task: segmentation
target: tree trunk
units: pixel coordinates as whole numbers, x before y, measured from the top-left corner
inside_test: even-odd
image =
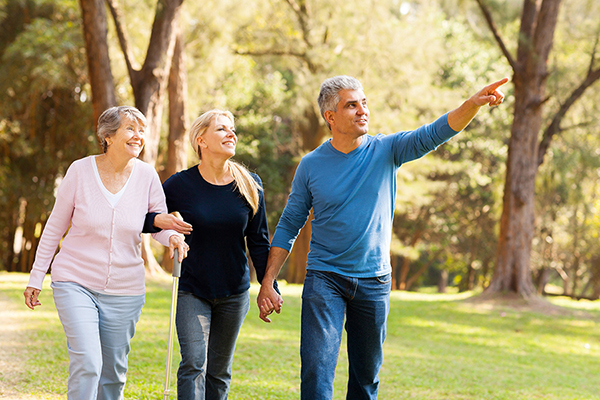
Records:
[[[425,273],[429,268],[435,262],[439,256],[443,251],[443,249],[439,249],[433,254],[427,263],[423,264],[419,270],[405,282],[405,287],[401,290],[410,290],[413,285],[423,273]],[[446,281],[448,275],[447,271],[443,270],[442,269],[441,273],[446,275]]]
[[[441,270],[439,279],[438,284],[438,293],[446,293],[448,280],[448,274],[447,270]]]
[[[5,240],[6,245],[5,252],[2,253],[2,261],[7,271],[11,272],[16,271],[16,266],[14,262],[16,255],[14,249],[15,235],[18,224],[19,206],[19,200],[13,194],[9,194],[8,197],[6,209],[7,225]]]
[[[407,283],[408,274],[410,269],[410,264],[411,260],[407,257],[403,257],[401,267],[400,265],[399,277],[397,283],[397,289],[402,290],[408,290],[409,286]],[[423,231],[422,227],[418,227],[411,240],[410,245],[411,247],[415,247],[422,235]],[[427,213],[427,220],[429,217],[429,213]]]
[[[302,229],[295,242],[292,250],[288,259],[288,263],[285,278],[288,283],[303,283],[306,273],[307,256],[310,249],[311,227],[311,222],[313,218],[312,211],[306,223]]]
[[[303,283],[306,272],[306,264],[311,235],[311,227],[310,222],[313,218],[312,211],[309,219],[305,225],[301,230],[292,249],[288,262],[286,274],[286,280],[290,283]],[[314,149],[320,145],[323,139],[328,133],[328,129],[324,125],[320,124],[320,116],[311,105],[305,112],[306,125],[300,127],[302,138],[303,150],[310,151]]]
[[[145,61],[140,71],[129,70],[136,107],[145,115],[148,121],[148,128],[145,135],[145,146],[141,158],[146,162],[154,166],[156,163],[160,138],[160,131],[165,92],[174,51],[176,39],[175,23],[182,0],[159,0],[158,2],[150,40]]]
[[[485,292],[515,292],[526,298],[536,294],[532,281],[530,263],[531,248],[534,229],[534,204],[535,180],[538,164],[538,138],[542,123],[542,108],[545,96],[545,83],[548,75],[547,62],[553,43],[553,38],[560,4],[560,0],[544,0],[539,7],[536,1],[524,0],[516,62],[500,41],[501,47],[514,71],[513,82],[515,89],[515,108],[508,153],[507,168],[496,266],[492,280]],[[491,28],[498,39],[499,35],[490,19],[489,13],[482,4],[482,0],[478,0]]]
[[[186,107],[187,103],[187,72],[185,66],[185,49],[182,31],[178,30],[173,59],[169,75],[168,86],[169,110],[169,128],[167,157],[164,170],[161,177],[163,181],[175,173],[187,167],[187,152],[188,144],[186,139],[186,135],[188,130],[187,113]]]
[[[84,35],[89,76],[92,94],[91,98],[94,112],[94,120],[96,125],[100,114],[107,109],[117,104],[116,99],[114,83],[110,65],[110,60],[108,52],[106,11],[104,0],[80,0],[80,4],[82,12],[82,27]]]
[[[546,285],[549,281],[549,277],[550,269],[546,267],[542,267],[539,273],[537,281],[537,294],[542,296],[545,292],[545,287]]]
[[[592,258],[591,263],[592,274],[590,279],[592,282],[592,294],[591,298],[596,299],[600,299],[600,256],[596,256]]]
[[[535,77],[518,79],[515,75],[515,117],[512,128],[507,165],[506,179],[504,188],[503,209],[500,225],[500,232],[496,267],[488,291],[497,292],[515,292],[525,297],[529,297],[535,292],[531,278],[530,261],[531,246],[534,230],[534,201],[535,175],[537,171],[537,137],[541,123],[541,88],[534,85]],[[526,85],[535,87],[522,87]]]
[[[169,112],[169,128],[167,156],[165,167],[161,172],[161,180],[164,181],[169,177],[187,166],[187,147],[186,134],[188,129],[186,108],[187,98],[187,77],[185,65],[185,49],[182,31],[178,29],[175,47],[168,82]],[[162,269],[170,273],[172,272],[173,264],[173,260],[168,257],[168,252],[164,251],[161,264]]]
[[[467,291],[471,291],[474,289],[475,285],[476,271],[471,262],[468,267],[467,282],[466,289]]]

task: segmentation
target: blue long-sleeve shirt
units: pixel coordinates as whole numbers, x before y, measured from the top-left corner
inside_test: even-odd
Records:
[[[193,232],[185,237],[190,249],[187,257],[182,261],[182,272],[179,284],[180,289],[210,300],[242,293],[250,288],[249,264],[246,255],[246,244],[260,283],[264,275],[269,249],[269,236],[263,192],[259,191],[259,206],[256,214],[252,216],[252,209],[236,188],[234,183],[222,186],[213,185],[203,179],[197,165],[173,175],[164,182],[163,187],[169,212],[178,211],[185,221],[193,225]],[[143,232],[153,232],[157,230],[152,227],[155,214],[148,214]],[[262,186],[260,178],[255,174],[250,175]]]
[[[414,130],[387,135],[364,135],[361,144],[348,154],[338,151],[327,141],[302,159],[296,171],[288,201],[277,226],[271,245],[290,251],[300,230],[306,222],[312,207],[315,216],[311,223],[312,230],[307,269],[338,273],[349,277],[364,278],[380,276],[391,272],[390,245],[396,194],[396,171],[403,163],[416,159],[435,149],[457,133],[448,125],[446,113],[434,122]]]

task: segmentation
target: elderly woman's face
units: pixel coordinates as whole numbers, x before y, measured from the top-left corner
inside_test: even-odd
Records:
[[[107,139],[108,144],[109,142],[108,150],[115,151],[121,153],[127,154],[132,157],[138,157],[143,148],[145,142],[144,139],[144,126],[140,124],[137,120],[125,117],[117,131],[113,136]]]

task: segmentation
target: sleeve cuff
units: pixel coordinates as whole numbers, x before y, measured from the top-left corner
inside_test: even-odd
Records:
[[[146,216],[142,232],[145,233],[157,233],[161,231],[163,230],[154,226],[154,222],[155,218],[159,213],[153,212],[151,212],[146,214]]]

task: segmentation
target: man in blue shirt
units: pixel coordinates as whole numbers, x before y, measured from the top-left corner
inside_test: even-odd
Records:
[[[301,400],[332,399],[333,383],[345,317],[346,323],[349,374],[347,399],[376,399],[379,385],[378,373],[382,364],[391,282],[390,244],[396,192],[396,171],[402,164],[427,154],[465,128],[483,105],[495,106],[501,104],[505,96],[497,89],[507,82],[506,78],[487,86],[466,101],[458,108],[415,130],[387,135],[368,135],[369,110],[362,86],[357,79],[346,76],[336,76],[322,82],[318,101],[321,113],[332,133],[332,138],[304,157],[297,168],[288,200],[273,237],[266,270],[257,300],[261,319],[270,323],[269,315],[274,311],[279,313],[283,303],[281,296],[273,290],[273,283],[287,257],[300,230],[306,222],[312,207],[314,217],[302,298],[301,335]]]

